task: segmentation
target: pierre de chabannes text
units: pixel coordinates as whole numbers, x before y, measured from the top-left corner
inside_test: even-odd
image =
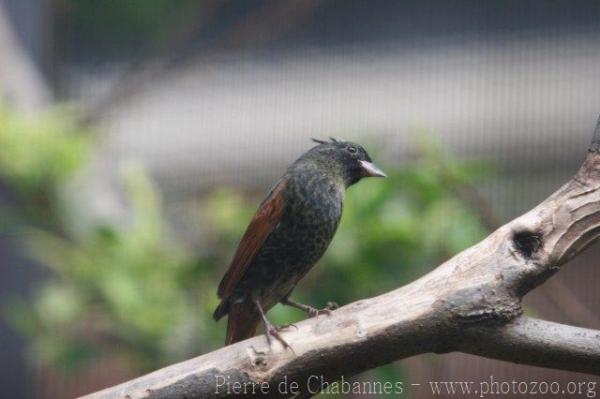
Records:
[[[567,382],[547,381],[498,380],[491,375],[487,380],[477,381],[429,381],[425,383],[408,383],[401,381],[351,381],[342,376],[340,380],[332,382],[327,381],[324,376],[312,375],[303,383],[288,380],[287,376],[277,384],[271,384],[267,382],[241,382],[229,379],[225,376],[218,375],[216,379],[215,394],[240,395],[266,395],[275,393],[292,396],[301,392],[328,394],[379,395],[400,395],[409,391],[425,389],[433,396],[455,396],[460,397],[469,396],[482,398],[494,395],[522,395],[527,396],[546,395],[596,398],[598,381],[571,381]]]

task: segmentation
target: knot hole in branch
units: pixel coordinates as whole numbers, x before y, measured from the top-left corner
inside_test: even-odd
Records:
[[[535,253],[539,250],[542,245],[542,239],[540,234],[535,232],[524,230],[526,231],[515,232],[513,236],[513,240],[516,248],[525,258],[532,258]]]

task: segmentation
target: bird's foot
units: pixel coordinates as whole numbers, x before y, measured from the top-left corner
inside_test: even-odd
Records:
[[[334,302],[328,302],[326,306],[322,309],[317,309],[313,307],[308,307],[308,313],[310,317],[317,317],[322,314],[325,314],[329,316],[333,310],[337,309],[339,306]]]
[[[297,330],[298,330],[298,328],[295,324],[291,323],[288,324],[284,324],[274,328],[278,331],[284,331],[289,329],[293,327],[294,328]]]
[[[281,328],[285,329],[286,325],[279,328],[274,327],[268,320],[261,305],[259,301],[255,299],[254,303],[263,321],[266,336],[269,347],[271,347],[272,342],[271,337],[273,337],[279,341],[285,349],[289,349],[295,354],[293,349],[281,336],[279,332]]]
[[[266,328],[266,336],[269,347],[271,347],[272,343],[271,337],[275,338],[276,340],[280,342],[284,349],[290,349],[295,355],[295,353],[292,347],[284,340],[279,331],[282,327],[275,327],[269,324]]]

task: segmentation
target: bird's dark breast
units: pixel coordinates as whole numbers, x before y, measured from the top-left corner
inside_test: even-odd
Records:
[[[329,245],[335,233],[342,213],[343,195],[343,188],[327,178],[316,177],[312,179],[291,179],[286,190],[286,208],[279,224],[270,235],[240,282],[239,288],[243,293],[253,295],[259,299],[265,310],[273,306],[289,293],[297,283],[321,257]]]

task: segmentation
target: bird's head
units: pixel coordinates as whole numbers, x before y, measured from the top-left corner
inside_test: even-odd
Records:
[[[387,177],[384,172],[374,165],[369,155],[361,145],[343,140],[331,138],[330,141],[311,139],[318,144],[304,155],[317,162],[321,167],[326,169],[327,173],[332,173],[335,177],[339,177],[347,187],[357,182],[364,177]]]

